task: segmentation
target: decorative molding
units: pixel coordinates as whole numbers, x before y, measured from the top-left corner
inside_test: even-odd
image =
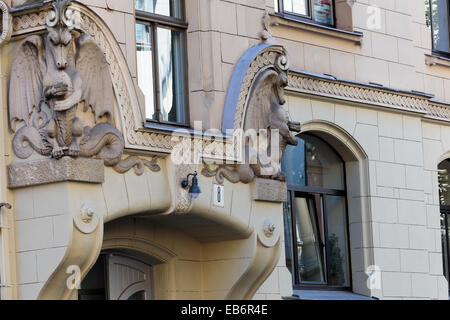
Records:
[[[428,113],[425,117],[425,118],[434,120],[450,122],[450,104],[441,103],[437,102],[430,102],[428,108]]]
[[[30,10],[14,12],[12,22],[12,36],[18,36],[32,32],[45,30],[46,22],[51,6],[48,4]]]
[[[147,159],[142,159],[136,156],[130,156],[127,158],[122,160],[116,165],[113,168],[115,171],[121,174],[125,173],[132,169],[134,170],[135,174],[139,176],[143,175],[146,167],[153,172],[159,172],[161,169],[159,165],[157,164],[158,158],[154,157],[151,161],[145,160]]]
[[[354,102],[362,104],[367,104],[413,112],[417,113],[426,114],[427,112],[428,101],[429,97],[397,92],[395,93],[390,90],[372,86],[340,81],[327,77],[322,77],[295,71],[290,71],[288,86],[286,90],[299,93],[337,99]]]
[[[10,39],[12,34],[12,18],[9,12],[10,9],[8,5],[4,1],[0,1],[0,7],[2,18],[1,23],[1,26],[0,45],[3,45],[9,42]]]
[[[412,92],[405,92],[376,86],[368,84],[358,83],[337,79],[327,76],[316,75],[298,71],[290,70],[287,91],[294,93],[317,96],[361,104],[415,113],[423,117],[435,120],[450,122],[450,105],[448,104],[430,100],[433,96]]]

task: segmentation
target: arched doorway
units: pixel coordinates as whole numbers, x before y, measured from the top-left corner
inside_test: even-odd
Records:
[[[80,290],[78,290],[78,296],[79,300],[149,300],[153,299],[153,269],[151,265],[130,255],[126,255],[122,252],[106,251],[101,254],[95,264],[82,282]]]
[[[303,288],[336,288],[349,290],[351,286],[351,280],[347,208],[347,198],[344,161],[332,147],[319,137],[309,134],[301,134],[297,136],[299,144],[295,147],[288,147],[285,153],[282,164],[288,186],[288,201],[285,205],[284,215],[286,264],[293,277],[294,287]]]

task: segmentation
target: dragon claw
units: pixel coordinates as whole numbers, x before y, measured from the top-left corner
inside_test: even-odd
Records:
[[[55,159],[59,159],[63,157],[64,155],[64,149],[60,147],[57,147],[53,149],[52,154],[52,155]]]

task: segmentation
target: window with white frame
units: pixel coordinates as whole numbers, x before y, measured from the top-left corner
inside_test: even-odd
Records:
[[[334,27],[335,25],[334,2],[333,0],[275,0],[275,10],[288,16],[296,19],[313,22],[319,24],[327,26]]]

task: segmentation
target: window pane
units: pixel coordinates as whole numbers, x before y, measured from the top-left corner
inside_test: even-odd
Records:
[[[293,274],[294,266],[294,262],[292,244],[293,235],[292,234],[292,223],[291,208],[290,191],[288,194],[288,201],[283,205],[284,211],[284,216],[285,246],[286,266],[291,273],[294,278],[294,272]]]
[[[440,204],[443,205],[450,205],[450,197],[449,182],[450,164],[450,160],[446,160],[439,164],[438,169],[439,195],[440,193]]]
[[[316,219],[317,215],[313,200],[302,198],[295,198],[293,205],[293,209],[296,225],[297,250],[298,258],[298,272],[301,282],[318,282],[322,283],[325,281],[324,277],[320,235],[318,232],[318,225]]]
[[[287,11],[303,15],[308,15],[309,17],[308,10],[308,0],[284,0],[283,4],[284,6],[284,11]]]
[[[145,291],[139,291],[130,296],[127,300],[146,300],[146,298]]]
[[[448,224],[450,221],[450,217],[446,214],[441,214],[441,241],[442,245],[443,263],[443,269],[444,275],[449,281],[449,258],[448,254],[449,250],[448,249],[450,238],[448,237],[448,233],[450,230],[447,229]],[[446,218],[447,220],[447,226],[446,223]]]
[[[333,9],[333,1],[331,0],[314,0],[313,15],[313,19],[317,22],[323,24],[332,25],[334,24]]]
[[[297,146],[287,146],[282,161],[282,171],[286,176],[286,180],[289,185],[319,187],[330,189],[345,190],[344,168],[344,164],[335,151],[327,144],[321,140],[312,136],[301,134],[297,139],[299,143]]]
[[[333,149],[323,141],[315,137],[307,135],[302,135],[300,136],[305,142],[305,150],[307,173],[307,186],[320,187],[330,189],[345,190],[344,168],[344,164]]]
[[[288,185],[306,186],[306,173],[305,150],[305,141],[301,139],[297,138],[298,142],[298,146],[287,146],[282,160],[282,171],[286,176],[286,181]]]
[[[345,198],[336,196],[325,196],[325,212],[327,223],[327,238],[328,280],[328,285],[333,286],[350,286],[347,245],[347,232],[346,207]]]
[[[135,9],[161,15],[170,16],[177,18],[182,18],[181,13],[181,6],[179,0],[135,0]]]
[[[162,28],[158,28],[158,59],[160,92],[161,112],[162,116],[161,120],[180,123],[186,123],[184,108],[183,65],[183,54],[182,35],[180,32]]]
[[[432,0],[431,5],[432,14],[433,40],[433,49],[438,51],[449,52],[449,24],[448,26],[449,13],[448,0]]]
[[[141,24],[136,24],[136,33],[137,67],[138,84],[145,97],[146,119],[153,119],[155,110],[154,99],[154,89],[153,68],[153,64],[151,28],[150,26]]]

